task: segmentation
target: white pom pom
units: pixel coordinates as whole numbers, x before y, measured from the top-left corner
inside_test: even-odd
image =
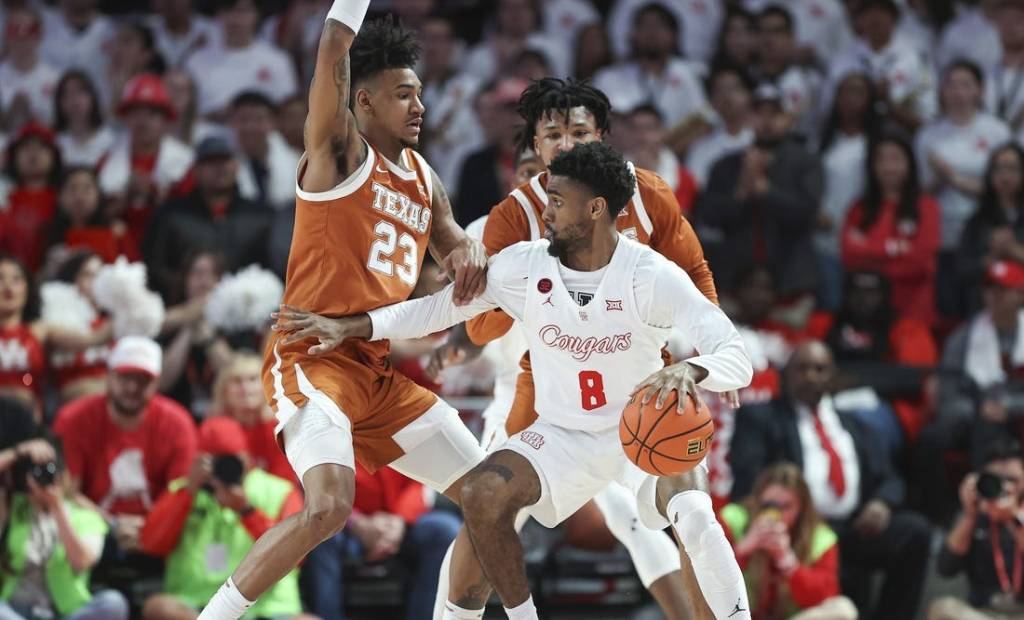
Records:
[[[232,275],[227,275],[218,284],[209,297],[205,310],[206,320],[217,329],[229,332],[263,329],[269,320],[269,314],[278,308],[283,294],[283,283],[275,274],[256,265],[251,265]]]
[[[42,301],[42,319],[48,323],[80,331],[89,331],[97,315],[96,310],[88,300],[83,296],[75,285],[57,281],[43,283],[40,289],[40,293]]]
[[[94,281],[93,288],[93,296],[100,307],[111,312],[116,312],[120,309],[128,307],[139,295],[141,291],[146,291],[146,269],[144,263],[130,263],[123,257],[119,257],[114,264],[103,265]]]
[[[115,339],[130,336],[140,336],[154,338],[159,334],[164,319],[165,309],[162,299],[158,294],[148,290],[136,290],[130,296],[130,302],[118,310],[114,312],[112,321]]]

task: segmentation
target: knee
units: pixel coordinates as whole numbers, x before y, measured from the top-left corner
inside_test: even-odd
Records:
[[[858,620],[859,614],[856,605],[848,598],[844,596],[838,596],[831,599],[827,602],[830,613],[830,617],[834,620]]]
[[[194,618],[198,615],[193,610],[183,603],[172,596],[167,594],[156,594],[147,599],[143,607],[142,616],[143,620],[183,620],[186,618]]]
[[[106,620],[128,620],[130,611],[128,603],[125,597],[119,592],[115,590],[104,590],[94,595],[93,600],[93,604],[99,610],[101,610],[99,615]]]
[[[688,472],[681,474],[659,478],[656,487],[656,500],[658,509],[662,512],[666,513],[668,502],[681,493],[688,491],[699,491],[709,494],[709,482],[707,474],[702,467],[697,467]]]
[[[307,496],[303,512],[304,530],[314,534],[321,542],[333,536],[342,530],[352,510],[352,501],[337,494],[328,492],[323,492]]]
[[[460,491],[460,503],[467,523],[475,522],[480,523],[494,523],[500,520],[504,515],[508,515],[514,520],[515,513],[518,508],[511,507],[507,495],[504,491],[504,480],[499,476],[490,472],[479,472],[469,474]]]

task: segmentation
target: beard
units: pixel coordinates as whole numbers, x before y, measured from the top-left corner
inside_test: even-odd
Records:
[[[549,255],[563,261],[568,254],[569,246],[564,240],[549,239],[549,246],[547,250]]]

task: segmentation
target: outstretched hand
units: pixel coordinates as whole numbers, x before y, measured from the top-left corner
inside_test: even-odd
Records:
[[[463,306],[484,292],[486,287],[487,255],[483,244],[476,240],[468,238],[454,248],[441,262],[441,266],[448,278],[454,282],[453,301],[458,306]]]
[[[307,352],[310,355],[321,355],[338,347],[347,338],[370,338],[372,334],[372,325],[368,314],[362,314],[334,319],[286,305],[282,305],[279,311],[271,314],[271,318],[275,320],[272,329],[288,335],[281,342],[286,345],[308,339],[317,339],[317,344],[310,347]]]
[[[698,402],[698,397],[695,385],[707,377],[708,371],[701,367],[685,362],[681,362],[663,368],[652,374],[636,386],[632,395],[646,389],[643,397],[642,404],[647,405],[656,396],[656,407],[662,408],[672,391],[676,391],[679,396],[677,403],[677,413],[682,414],[686,410],[686,394]]]

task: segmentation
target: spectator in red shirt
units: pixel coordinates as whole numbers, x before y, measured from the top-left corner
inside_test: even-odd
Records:
[[[343,609],[342,572],[344,560],[359,558],[368,563],[382,562],[394,557],[400,558],[403,564],[411,567],[410,581],[407,585],[405,620],[428,620],[432,617],[438,574],[449,544],[453,542],[462,521],[455,513],[431,508],[428,504],[424,486],[388,468],[384,468],[371,475],[357,462],[355,477],[355,503],[345,529],[309,553],[301,576],[309,610],[324,620],[342,620],[346,617]]]
[[[59,190],[56,216],[50,231],[50,244],[56,248],[87,248],[97,254],[104,262],[111,263],[119,256],[124,256],[130,261],[137,261],[141,255],[134,238],[127,234],[127,227],[123,221],[109,218],[94,169],[87,167],[73,167],[64,171]]]
[[[84,397],[69,404],[59,411],[54,427],[63,442],[68,470],[81,492],[98,506],[112,523],[118,549],[123,554],[139,550],[139,536],[145,517],[172,480],[186,476],[196,451],[196,430],[188,414],[179,404],[155,393],[161,369],[161,349],[155,341],[139,337],[126,337],[119,340],[109,356],[108,394]]]
[[[940,238],[940,214],[938,204],[929,196],[922,193],[917,176],[917,166],[911,146],[899,137],[891,135],[880,138],[870,149],[867,162],[867,191],[863,198],[855,203],[847,215],[842,235],[842,257],[845,268],[850,271],[870,270],[882,272],[891,282],[893,308],[898,315],[919,320],[931,326],[936,321],[935,292],[935,279]]]
[[[721,520],[732,542],[749,591],[752,616],[754,620],[793,618],[826,618],[837,620],[857,618],[857,610],[850,600],[840,595],[838,538],[816,511],[807,485],[799,468],[791,463],[782,463],[769,468],[758,477],[750,500],[743,504],[730,504],[721,509]]]
[[[36,272],[42,263],[49,235],[49,228],[55,216],[57,196],[55,188],[60,174],[61,160],[53,133],[46,127],[35,122],[30,122],[22,127],[8,145],[6,173],[14,184],[5,195],[0,195],[0,252],[11,253],[25,262],[31,271]]]
[[[228,364],[219,371],[212,390],[213,402],[209,413],[213,416],[221,415],[231,417],[241,425],[245,433],[252,465],[279,477],[299,483],[284,453],[278,445],[275,434],[276,420],[267,404],[261,379],[262,359],[254,354],[239,353],[232,356]]]

